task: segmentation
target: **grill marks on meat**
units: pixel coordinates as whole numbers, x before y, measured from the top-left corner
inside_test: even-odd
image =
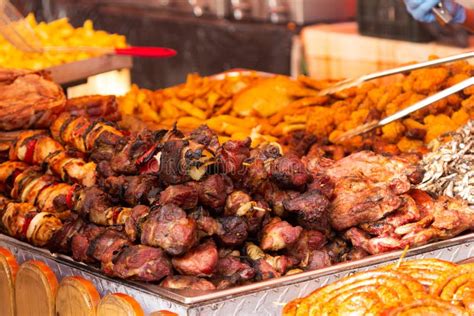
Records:
[[[169,255],[178,256],[184,254],[197,243],[197,227],[196,223],[192,218],[188,218],[183,210],[177,206],[172,204],[168,204],[152,210],[147,218],[144,222],[142,227],[141,242],[146,245],[153,246],[158,246],[164,249]]]
[[[165,253],[161,249],[142,245],[132,245],[134,246],[127,247],[116,259],[113,265],[113,270],[111,274],[120,278],[151,282],[155,282],[160,280],[167,276],[172,274],[172,268],[169,260]]]
[[[242,245],[248,237],[248,226],[245,220],[240,217],[236,216],[226,216],[218,219],[222,229],[218,231],[217,236],[218,240],[225,246],[232,247]]]
[[[196,247],[192,249],[182,256],[173,258],[172,261],[173,266],[180,274],[200,277],[204,277],[213,275],[218,261],[218,251],[214,241],[209,240],[202,243]]]

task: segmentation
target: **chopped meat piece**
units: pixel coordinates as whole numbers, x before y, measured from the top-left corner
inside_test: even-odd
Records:
[[[238,257],[235,257],[231,255],[228,255],[218,259],[216,270],[216,275],[230,278],[236,282],[248,280],[252,279],[255,275],[255,271],[250,265],[246,263],[241,261]]]
[[[264,200],[268,202],[275,214],[279,216],[283,216],[285,212],[284,204],[283,204],[285,200],[290,200],[297,197],[300,193],[293,191],[284,191],[278,188],[275,184],[271,183],[267,183],[264,188],[263,193]]]
[[[329,255],[327,251],[325,250],[314,250],[309,254],[308,263],[305,269],[309,271],[316,270],[327,267],[331,265],[331,260]]]
[[[140,236],[141,232],[141,228],[148,215],[150,211],[149,207],[142,205],[138,205],[132,209],[131,215],[126,219],[124,229],[126,234],[130,241],[135,242]]]
[[[283,205],[287,211],[296,213],[300,219],[299,223],[305,227],[305,228],[316,229],[323,231],[327,231],[329,229],[328,214],[328,209],[330,204],[329,200],[319,191],[313,190],[302,194],[297,197],[283,202]]]
[[[113,267],[113,275],[125,279],[131,279],[140,281],[151,282],[159,281],[165,277],[172,274],[172,269],[168,258],[161,249],[142,245],[134,245],[125,249],[117,258]]]
[[[152,211],[144,222],[142,227],[141,242],[146,245],[153,246],[158,246],[164,249],[169,254],[175,256],[182,255],[194,246],[197,242],[197,226],[194,220],[186,217],[186,213],[180,208],[172,204],[166,204],[168,205],[161,206]]]
[[[91,243],[95,238],[104,232],[105,228],[97,226],[93,224],[86,224],[84,228],[78,233],[73,236],[71,243],[72,257],[77,261],[89,263],[96,260],[88,255],[88,250]]]
[[[282,157],[275,159],[271,165],[271,178],[280,188],[285,189],[299,189],[303,188],[307,183],[311,181],[311,176],[306,169],[303,163],[296,155],[291,155],[289,154]]]
[[[228,141],[223,144],[219,149],[216,156],[218,163],[223,171],[234,180],[239,180],[243,176],[245,172],[245,168],[243,168],[243,163],[250,155],[250,147],[251,141],[249,137],[243,141]]]
[[[131,245],[130,241],[127,239],[125,235],[115,230],[108,229],[98,236],[91,242],[87,251],[87,255],[92,258],[102,263],[101,264],[102,270],[107,274],[112,274],[113,264],[115,258],[127,247]]]
[[[188,144],[185,140],[173,140],[164,143],[163,148],[161,152],[160,159],[160,167],[158,175],[163,184],[168,185],[179,184],[184,183],[189,181],[190,179],[184,166],[182,160],[182,153],[185,148]]]
[[[66,254],[69,254],[71,250],[73,237],[77,234],[83,229],[86,224],[81,218],[76,216],[72,216],[67,220],[65,222],[61,229],[56,232],[50,242],[47,248],[54,252],[58,252]]]
[[[196,208],[198,201],[198,195],[197,186],[191,183],[189,184],[173,185],[169,186],[161,192],[159,200],[159,205],[173,204],[186,210]]]
[[[221,223],[213,217],[212,218],[204,208],[200,207],[188,216],[196,221],[200,236],[201,235],[206,236],[210,236],[218,234],[223,232]]]
[[[245,220],[240,217],[236,216],[229,216],[225,217],[222,217],[218,219],[223,229],[219,231],[217,236],[220,242],[222,242],[226,246],[237,246],[243,244],[247,238],[248,234],[248,226]]]
[[[104,119],[108,121],[116,121],[120,119],[120,113],[117,108],[117,101],[115,96],[111,95],[106,96],[98,95],[90,95],[92,96],[77,97],[68,99],[66,105],[65,110],[75,116],[86,116],[92,118],[100,118]]]
[[[229,216],[238,216],[243,217],[247,220],[248,228],[248,232],[255,232],[259,230],[262,222],[265,215],[270,212],[267,205],[262,202],[258,201],[252,201],[250,196],[244,192],[240,191],[235,191],[230,195],[228,196],[224,213],[224,215]]]
[[[308,185],[308,187],[307,191],[311,191],[316,190],[320,191],[326,198],[330,200],[333,198],[335,185],[329,176],[322,174],[318,174],[313,177],[313,181]]]
[[[276,269],[272,267],[272,265],[264,259],[259,259],[254,262],[254,267],[256,271],[256,275],[255,279],[258,281],[281,277],[281,275]]]
[[[354,261],[362,259],[370,255],[370,254],[361,248],[358,247],[354,247],[343,257],[343,261]]]
[[[211,239],[205,242],[192,249],[182,256],[173,258],[172,261],[173,267],[179,272],[184,275],[197,276],[203,277],[206,276],[210,276],[214,273],[218,260],[218,254],[217,249],[215,244]]]
[[[301,261],[307,257],[309,253],[315,250],[321,249],[326,243],[326,239],[325,235],[320,232],[316,230],[303,230],[298,239],[294,245],[288,249],[289,254]]]
[[[190,139],[195,142],[205,146],[214,152],[216,152],[220,145],[219,146],[219,141],[217,136],[215,132],[210,129],[207,125],[202,125],[195,130],[194,129],[190,135]]]
[[[224,206],[226,201],[227,195],[231,193],[233,189],[232,182],[226,175],[214,174],[216,175],[211,175],[199,183],[198,188],[199,202],[204,206],[209,207],[214,210],[218,210]]]
[[[327,250],[327,251],[331,259],[332,264],[333,263],[337,263],[342,261],[342,259],[350,250],[348,243],[341,238],[335,238],[334,240],[330,242],[323,248]]]
[[[349,240],[350,240],[354,247],[358,247],[371,254],[377,254],[385,252],[399,249],[403,249],[407,243],[398,238],[393,237],[389,235],[385,236],[370,238],[370,236],[359,228],[354,227],[346,231],[344,235]]]
[[[260,245],[263,250],[267,250],[276,251],[287,248],[289,246],[293,245],[298,239],[303,229],[299,226],[295,227],[291,226],[289,223],[278,218],[273,218],[263,229],[263,234]]]
[[[155,200],[160,190],[158,186],[158,180],[155,176],[151,175],[127,176],[109,177],[105,180],[104,189],[112,196],[117,197],[122,201],[129,205],[148,204]]]
[[[169,276],[161,282],[161,286],[168,289],[181,290],[207,291],[215,290],[217,288],[213,284],[205,279],[191,276]]]

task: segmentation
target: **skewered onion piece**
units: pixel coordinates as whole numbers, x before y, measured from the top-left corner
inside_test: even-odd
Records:
[[[52,214],[43,212],[37,214],[31,221],[29,225],[26,233],[26,237],[29,242],[36,246],[45,246],[51,239],[57,230],[59,230],[62,226],[61,221],[55,216]]]

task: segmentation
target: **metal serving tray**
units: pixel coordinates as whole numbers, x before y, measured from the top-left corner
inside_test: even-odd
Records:
[[[168,310],[183,315],[280,315],[283,307],[286,303],[295,298],[304,296],[316,289],[343,277],[359,271],[364,271],[399,259],[403,251],[399,251],[373,256],[356,261],[335,265],[327,268],[279,278],[224,290],[208,292],[171,291],[152,284],[125,281],[110,278],[105,276],[96,268],[76,262],[67,256],[52,254],[46,250],[34,247],[6,236],[0,235],[0,246],[10,249],[20,263],[32,259],[44,261],[54,270],[58,278],[70,275],[80,275],[92,281],[102,295],[111,292],[120,292],[128,294],[135,298],[141,305],[147,314],[162,310]],[[474,256],[474,232],[448,240],[437,242],[409,250],[406,255],[406,259],[425,258],[437,258],[457,262],[467,259]]]

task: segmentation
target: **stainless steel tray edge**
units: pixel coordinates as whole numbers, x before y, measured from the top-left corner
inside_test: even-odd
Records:
[[[237,315],[255,315],[279,313],[284,304],[294,298],[306,295],[317,288],[323,286],[347,275],[398,260],[402,254],[402,250],[395,252],[373,256],[357,261],[344,263],[323,269],[280,278],[220,291],[205,293],[179,293],[164,289],[156,285],[113,279],[105,276],[97,269],[77,262],[66,256],[52,254],[47,250],[34,247],[6,236],[0,235],[0,246],[8,248],[15,254],[19,262],[31,259],[43,260],[51,266],[59,278],[69,275],[81,275],[91,280],[102,294],[113,292],[123,292],[135,297],[148,312],[164,309],[175,311],[181,315],[222,315],[226,314]],[[457,262],[474,256],[474,233],[416,248],[408,251],[406,257],[411,259],[418,258],[433,257]]]

